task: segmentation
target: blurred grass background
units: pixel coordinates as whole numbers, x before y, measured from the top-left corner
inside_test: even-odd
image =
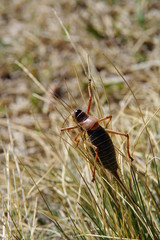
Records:
[[[142,191],[144,195],[145,209],[150,209],[149,214],[154,226],[158,230],[160,223],[157,214],[159,207],[159,187],[158,183],[160,136],[159,110],[160,90],[160,2],[156,0],[129,1],[103,0],[88,1],[80,0],[61,1],[49,0],[14,0],[0,0],[0,145],[1,219],[0,236],[4,239],[61,239],[67,235],[69,239],[76,239],[77,232],[81,234],[103,234],[96,231],[92,222],[90,226],[87,215],[78,216],[80,205],[78,205],[82,191],[82,210],[85,206],[87,194],[78,170],[85,175],[91,190],[93,187],[90,182],[91,176],[87,166],[89,165],[83,161],[83,143],[78,150],[67,144],[65,148],[60,139],[60,130],[66,118],[69,114],[63,102],[84,109],[88,99],[87,82],[84,69],[88,70],[88,55],[89,57],[89,70],[94,80],[94,93],[95,105],[93,102],[92,113],[97,116],[113,114],[113,119],[111,128],[118,131],[130,133],[131,150],[135,159],[135,166],[138,172],[141,173],[157,203],[155,209],[153,199],[149,193],[145,193],[145,189],[142,185]],[[144,235],[137,235],[139,228],[129,234],[128,230],[120,232],[122,226],[114,230],[113,226],[107,229],[104,223],[106,236],[140,239],[151,239]],[[109,57],[114,65],[120,70],[134,92],[149,131],[152,147],[134,98],[127,86],[105,55]],[[54,216],[54,221],[59,223],[66,233],[61,235],[53,223],[53,219],[46,218],[43,213],[48,210],[44,200],[40,195],[39,190],[43,193]],[[37,86],[14,61],[22,63],[44,88]],[[68,31],[79,55],[75,51],[65,32],[54,13],[54,9]],[[118,157],[122,173],[129,176],[129,163]],[[125,153],[122,139],[113,137],[115,144],[121,151]],[[66,121],[65,126],[69,126],[73,124],[69,117]],[[78,239],[98,239],[92,235],[85,238],[79,237]],[[68,137],[64,134],[63,139],[70,142]],[[50,101],[51,95],[58,98]],[[84,67],[83,69],[79,56],[81,56]],[[98,214],[98,210],[94,209],[94,214]],[[110,219],[117,218],[111,214]],[[77,231],[76,223],[80,227]],[[72,220],[78,221],[73,224]],[[80,89],[83,93],[81,97]],[[77,151],[82,151],[79,155]]]

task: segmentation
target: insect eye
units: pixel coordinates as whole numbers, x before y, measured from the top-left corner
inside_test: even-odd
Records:
[[[77,109],[75,112],[75,117],[77,118],[82,111],[83,110]]]
[[[77,122],[81,122],[85,121],[88,117],[86,113],[81,110],[77,109],[79,110],[76,110],[74,116],[75,114],[75,120],[76,118]]]

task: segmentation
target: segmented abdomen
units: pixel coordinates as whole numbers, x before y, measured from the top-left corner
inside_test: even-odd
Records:
[[[118,165],[116,159],[116,155],[114,147],[111,139],[107,132],[106,133],[105,129],[100,126],[95,129],[96,130],[91,130],[87,131],[89,137],[92,144],[98,148],[98,156],[102,163],[104,167],[112,172],[116,172],[118,168]],[[95,152],[92,151],[92,152],[95,157]]]

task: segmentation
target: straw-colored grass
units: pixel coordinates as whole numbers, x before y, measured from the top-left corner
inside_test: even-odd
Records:
[[[159,8],[159,1],[93,1],[58,1],[21,1],[1,1],[0,6],[0,142],[0,159],[1,163],[0,174],[1,190],[0,219],[1,223],[0,234],[1,239],[133,239],[160,239],[160,184],[159,172],[160,168],[159,111],[159,96],[160,92],[159,75],[160,71],[159,26],[160,21]],[[108,128],[130,134],[130,149],[134,160],[132,165],[127,155],[125,138],[118,136],[111,136],[116,150],[120,177],[126,188],[119,184],[109,171],[104,170],[102,166],[97,166],[95,183],[91,183],[94,158],[85,144],[83,137],[77,147],[74,138],[78,130],[62,133],[60,128],[74,125],[71,115],[76,107],[86,111],[88,101],[88,77],[92,78],[92,89],[93,99],[91,113],[98,118],[112,114],[113,118]]]

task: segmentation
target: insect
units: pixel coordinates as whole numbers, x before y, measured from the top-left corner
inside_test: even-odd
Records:
[[[90,141],[85,141],[86,144],[92,149],[91,151],[93,155],[95,158],[93,172],[92,182],[94,182],[95,178],[95,174],[97,161],[99,159],[103,166],[108,170],[115,176],[118,181],[122,183],[117,173],[118,167],[115,150],[113,143],[109,135],[110,134],[116,134],[127,137],[127,153],[132,163],[133,159],[131,156],[129,149],[129,136],[128,134],[115,131],[108,129],[108,125],[112,118],[112,116],[110,115],[101,119],[98,119],[93,116],[89,115],[92,101],[91,86],[91,78],[88,85],[89,99],[87,111],[85,112],[79,109],[75,110],[73,114],[73,119],[76,123],[76,126],[66,127],[68,128],[62,128],[61,131],[69,131],[74,129],[79,128],[80,131],[76,136],[74,140],[78,143],[79,141],[78,139],[84,131],[87,132]],[[107,124],[106,125],[104,129],[99,123],[106,120],[108,120]]]

